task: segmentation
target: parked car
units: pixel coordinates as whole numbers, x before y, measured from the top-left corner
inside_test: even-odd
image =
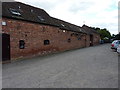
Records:
[[[117,48],[117,53],[120,54],[120,44]]]
[[[104,44],[104,40],[100,40],[100,44]]]
[[[120,40],[114,40],[111,45],[111,49],[115,49],[113,50],[117,51],[117,49],[120,44]]]

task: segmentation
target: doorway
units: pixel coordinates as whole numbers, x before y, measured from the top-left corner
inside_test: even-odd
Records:
[[[10,61],[10,35],[8,34],[3,33],[2,36],[2,59],[3,63],[5,61]]]
[[[90,35],[90,46],[93,46],[93,35]]]

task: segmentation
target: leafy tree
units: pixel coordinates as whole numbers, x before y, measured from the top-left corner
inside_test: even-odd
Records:
[[[111,33],[106,29],[107,28],[101,29],[98,27],[92,27],[93,29],[97,31],[100,35],[102,40],[110,39],[108,40],[110,40],[112,36],[111,37]]]
[[[101,39],[105,40],[104,39],[106,38],[111,39],[111,34],[105,27],[104,29],[96,28],[97,32],[100,33],[101,37]]]
[[[116,35],[114,34],[112,34],[111,38],[115,38]]]
[[[116,40],[120,40],[120,33],[116,35],[115,35],[113,39]]]

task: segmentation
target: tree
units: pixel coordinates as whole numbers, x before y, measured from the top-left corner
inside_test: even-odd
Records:
[[[120,33],[114,36],[116,37],[113,39],[120,40]]]
[[[106,38],[111,39],[111,34],[106,28],[102,29],[96,28],[98,29],[96,29],[99,34],[101,35],[101,39],[105,40],[104,39]]]
[[[99,33],[102,40],[107,40],[105,41],[109,42],[111,38],[112,37],[110,32],[108,31],[110,30],[105,29],[107,28],[101,29],[98,27],[92,27],[93,29]]]

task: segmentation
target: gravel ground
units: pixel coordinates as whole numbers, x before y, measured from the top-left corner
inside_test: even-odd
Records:
[[[3,66],[2,81],[3,88],[117,88],[118,86],[118,57],[117,53],[112,51],[110,48],[110,44],[103,44],[105,45],[100,45],[92,47],[85,48],[74,50],[64,52],[50,55],[41,57],[32,58],[14,62],[13,63],[5,64]]]

